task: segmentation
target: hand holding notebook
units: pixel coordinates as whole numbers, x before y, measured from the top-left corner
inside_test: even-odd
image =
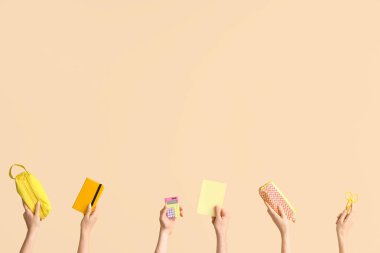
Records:
[[[104,189],[103,185],[91,179],[87,178],[86,179],[75,201],[73,205],[73,209],[77,210],[85,214],[89,205],[91,205],[92,209],[93,212],[95,208],[102,193]]]
[[[215,209],[216,206],[223,207],[223,205],[226,189],[226,184],[224,183],[217,182],[215,181],[203,180],[197,209],[198,214],[201,214],[210,216],[214,217],[216,216]]]

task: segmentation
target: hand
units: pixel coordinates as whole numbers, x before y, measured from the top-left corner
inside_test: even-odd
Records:
[[[23,203],[23,204],[25,211],[23,215],[25,221],[27,226],[28,232],[33,232],[37,230],[40,226],[41,221],[40,216],[40,202],[38,201],[35,208],[35,213],[33,214],[32,212],[24,202]]]
[[[160,214],[159,220],[160,222],[160,226],[161,232],[166,233],[170,235],[173,232],[175,225],[176,218],[168,218],[167,215],[167,207],[166,205],[161,209]],[[183,210],[181,206],[180,209],[180,216],[183,217]]]
[[[160,220],[160,231],[158,240],[157,245],[155,251],[155,253],[166,253],[168,250],[168,243],[169,235],[173,232],[175,225],[176,218],[169,218],[167,217],[167,213],[168,207],[165,205],[160,211],[159,222]],[[180,209],[180,216],[183,217],[183,210],[181,206]]]
[[[40,215],[40,202],[37,202],[35,209],[35,213],[33,214],[32,212],[24,202],[23,203],[23,204],[25,211],[23,215],[24,218],[27,226],[28,231],[22,246],[20,250],[20,253],[31,253],[34,245],[34,243],[37,233],[36,233],[39,227],[41,222]]]
[[[215,212],[216,216],[214,217],[212,217],[212,223],[214,226],[215,231],[218,236],[225,236],[227,232],[229,222],[230,218],[229,214],[223,209],[218,206],[215,206]]]
[[[278,208],[280,215],[276,213],[270,205],[266,202],[264,202],[268,209],[267,210],[268,213],[279,230],[281,234],[281,236],[285,236],[289,231],[289,221],[283,210],[282,206],[278,206]]]
[[[86,212],[81,222],[81,232],[87,234],[89,234],[92,230],[93,227],[97,221],[97,209],[95,209],[92,213],[92,208],[90,203],[89,205]]]
[[[347,210],[345,208],[343,212],[338,215],[336,223],[336,227],[337,235],[340,237],[344,237],[350,229],[352,225],[353,221],[352,220],[353,209],[351,205],[351,212],[348,214]]]

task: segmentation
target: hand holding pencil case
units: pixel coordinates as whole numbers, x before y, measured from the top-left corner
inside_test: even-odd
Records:
[[[294,222],[296,221],[295,216],[296,211],[289,201],[286,197],[275,184],[272,180],[263,186],[259,188],[259,193],[262,199],[269,204],[269,205],[276,213],[280,215],[279,212],[278,207],[281,205],[288,219]]]
[[[28,171],[26,169],[23,165],[19,164],[14,164],[10,167],[9,174],[10,178],[14,179],[16,184],[16,189],[23,201],[34,214],[35,208],[38,201],[40,202],[40,218],[43,219],[47,217],[51,211],[51,204],[45,191],[40,182]],[[12,169],[15,167],[19,167],[24,169],[25,171],[19,174],[15,178],[12,174]]]

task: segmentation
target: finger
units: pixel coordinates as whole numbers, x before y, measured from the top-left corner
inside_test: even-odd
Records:
[[[267,212],[272,219],[273,220],[277,220],[281,218],[277,212],[267,203],[267,208],[268,206]]]
[[[183,209],[180,205],[180,216],[183,217]]]
[[[23,202],[23,205],[26,213],[31,214],[32,214],[32,212],[26,204],[27,203]]]
[[[87,207],[87,209],[85,215],[88,219],[89,218],[91,214],[91,208],[92,210],[91,202]]]
[[[217,218],[221,218],[221,208],[219,206],[215,206],[214,211],[215,209],[215,217]]]
[[[160,214],[160,216],[161,218],[166,217],[167,210],[167,206],[166,205],[161,209]]]
[[[221,215],[221,217],[225,217],[226,213],[226,211],[222,208],[220,213]]]
[[[351,220],[352,218],[351,219],[353,212],[353,205],[351,205],[351,208],[350,213],[348,213],[345,219],[346,220]]]
[[[280,204],[278,207],[278,209],[280,217],[284,218],[285,217],[285,213],[283,208]]]
[[[28,207],[25,202],[22,202],[25,212],[30,211]]]
[[[228,213],[225,209],[221,209],[221,217],[228,217],[229,215],[229,211]]]
[[[274,214],[272,213],[276,213],[273,208],[268,204],[270,203],[264,202],[268,209],[268,212]]]
[[[41,205],[39,200],[36,205],[35,212],[35,216],[38,216],[39,218],[40,213],[40,209]]]
[[[337,217],[336,222],[337,225],[342,214],[341,212]]]
[[[346,208],[341,214],[341,215],[338,221],[341,223],[343,223],[347,215],[347,213]]]
[[[92,213],[90,210],[90,216],[96,218],[99,212],[97,206]]]

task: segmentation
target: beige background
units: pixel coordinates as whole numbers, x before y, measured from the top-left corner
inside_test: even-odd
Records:
[[[86,175],[105,183],[100,216],[92,237],[92,252],[153,252],[159,227],[157,217],[165,196],[179,195],[187,216],[180,221],[170,242],[170,252],[214,252],[215,242],[210,219],[195,213],[201,181],[204,177],[228,183],[225,206],[232,214],[229,240],[231,252],[279,252],[279,235],[267,214],[257,193],[258,187],[270,179],[275,180],[299,210],[297,224],[293,226],[293,252],[337,252],[334,223],[336,215],[345,206],[344,191],[351,190],[360,195],[355,224],[350,234],[350,252],[378,252],[380,247],[379,232],[379,204],[380,98],[380,2],[376,0],[264,1],[118,1],[114,0],[74,1],[1,1],[0,6],[0,105],[1,127],[0,135],[1,235],[0,252],[17,252],[25,234],[22,210],[13,182],[7,176],[9,165],[14,162],[24,163],[40,180],[50,196],[54,210],[41,229],[35,252],[76,252],[81,215],[70,208]]]

